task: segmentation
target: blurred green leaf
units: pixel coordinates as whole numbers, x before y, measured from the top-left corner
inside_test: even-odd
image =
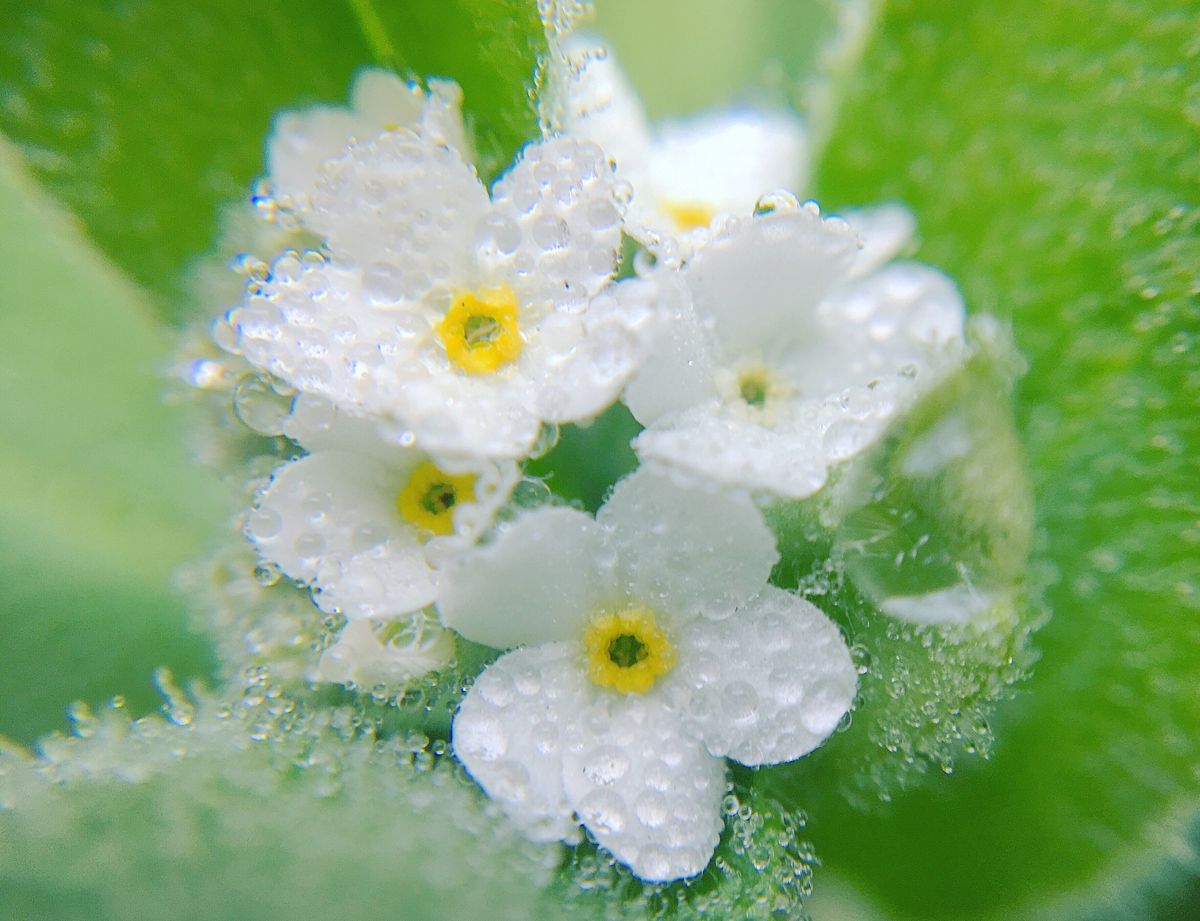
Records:
[[[593,513],[602,505],[613,485],[623,476],[637,467],[637,458],[630,444],[642,428],[623,404],[618,403],[589,423],[563,426],[554,447],[543,456],[528,463],[524,469],[528,475],[544,479],[547,486],[557,497],[580,504]]]
[[[222,506],[215,486],[187,463],[182,445],[184,415],[163,402],[170,337],[155,324],[147,300],[88,247],[72,224],[33,189],[10,146],[0,146],[0,305],[0,339],[5,345],[0,375],[0,587],[0,734],[26,741],[62,725],[65,706],[76,697],[91,700],[126,692],[132,709],[143,710],[153,699],[149,679],[153,667],[167,663],[182,675],[208,675],[212,663],[207,644],[188,632],[181,604],[167,592],[172,567],[199,552]]]
[[[1200,52],[1194,4],[1124,0],[971,4],[899,0],[889,6],[827,151],[817,187],[830,207],[895,198],[915,208],[924,242],[919,257],[943,268],[962,285],[970,307],[1009,317],[1031,369],[1018,388],[1021,435],[1031,462],[1036,500],[1035,568],[1053,617],[1036,638],[1044,656],[1018,699],[998,714],[995,757],[867,814],[821,804],[811,830],[823,861],[901,919],[1139,917],[1127,898],[1172,855],[1186,855],[1185,818],[1196,804],[1200,750],[1200,454],[1200,303],[1200,212],[1195,199],[1200,177]]]
[[[795,103],[806,114],[821,78],[819,59],[838,26],[838,3],[785,0],[659,0],[650,4],[637,0],[597,0],[594,26],[610,42],[653,118],[685,114],[743,101],[747,95],[769,94]]]
[[[351,729],[352,711],[328,709],[316,716],[279,697],[266,701],[226,708],[206,699],[197,704],[178,698],[168,707],[172,722],[153,717],[131,725],[125,713],[106,711],[79,721],[80,738],[46,740],[46,758],[35,762],[0,750],[0,915],[6,918],[117,921],[322,918],[421,921],[450,918],[522,921],[546,915],[542,893],[562,855],[559,846],[527,843],[448,757],[423,748],[424,739],[380,741]]]
[[[177,318],[184,309],[184,265],[214,245],[218,205],[248,198],[251,181],[262,172],[264,143],[274,114],[282,108],[345,101],[354,70],[374,63],[422,76],[452,76],[464,87],[466,115],[474,130],[484,175],[494,174],[537,129],[529,93],[545,37],[532,0],[436,0],[252,3],[235,0],[142,0],[89,4],[60,0],[34,0],[13,11],[0,38],[0,130],[20,144],[39,180],[84,220],[89,234],[116,264],[157,295],[160,310]]]

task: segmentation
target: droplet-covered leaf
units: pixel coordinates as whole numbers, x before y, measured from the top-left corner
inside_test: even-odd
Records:
[[[830,205],[897,198],[915,209],[924,243],[918,255],[957,278],[972,308],[1011,318],[1017,345],[1030,365],[1017,390],[1020,435],[1032,468],[1036,515],[1034,562],[1052,618],[1036,638],[1043,657],[1019,697],[998,714],[994,758],[869,813],[821,810],[811,829],[823,861],[900,918],[1136,917],[1120,898],[1174,854],[1186,854],[1184,817],[1197,795],[1200,660],[1200,524],[1198,292],[1200,147],[1196,144],[1200,82],[1194,8],[1173,3],[1081,2],[964,5],[890,3],[828,149],[817,187]]]
[[[559,847],[524,842],[448,757],[429,749],[424,738],[376,740],[355,730],[349,711],[305,712],[279,696],[263,694],[226,708],[207,698],[197,705],[178,697],[169,705],[170,720],[154,717],[131,724],[123,712],[79,713],[78,737],[45,740],[45,757],[34,760],[19,752],[0,752],[0,914],[10,918],[75,917],[129,921],[167,917],[200,921],[238,917],[292,919],[306,917],[435,919],[484,917],[517,921],[541,915],[543,894],[561,857]]]

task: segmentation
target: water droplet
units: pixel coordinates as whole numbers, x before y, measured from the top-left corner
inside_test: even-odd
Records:
[[[283,434],[283,424],[289,412],[291,400],[281,396],[263,375],[247,375],[240,379],[235,386],[233,394],[233,410],[238,419],[255,433],[271,437]]]
[[[777,213],[799,210],[800,203],[797,197],[787,190],[774,190],[763,195],[757,200],[753,212],[755,216],[765,216]]]

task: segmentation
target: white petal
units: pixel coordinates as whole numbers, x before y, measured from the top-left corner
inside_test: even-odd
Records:
[[[716,396],[714,380],[715,360],[711,335],[696,315],[677,271],[661,271],[642,283],[654,286],[660,312],[645,360],[625,389],[623,400],[640,423],[649,425],[671,412],[679,411]]]
[[[429,97],[421,116],[421,133],[430,140],[449,146],[459,151],[465,160],[472,160],[470,142],[463,121],[461,110],[463,95],[461,88],[453,80],[432,78],[426,81],[429,91]]]
[[[442,668],[450,661],[454,651],[454,641],[452,633],[418,613],[400,625],[367,619],[351,620],[343,627],[335,642],[322,652],[315,671],[314,680],[355,686],[369,689],[381,684],[395,686]]]
[[[463,699],[453,723],[452,743],[456,757],[493,800],[535,841],[579,841],[580,833],[563,790],[563,741],[581,712],[585,678],[575,659],[575,644],[552,643],[507,653],[483,671]]]
[[[439,606],[442,622],[473,641],[499,648],[581,638],[585,620],[615,594],[610,552],[605,546],[603,530],[588,515],[571,509],[546,507],[527,512],[511,524],[503,526],[492,543],[477,548],[457,559],[444,575]]]
[[[643,460],[660,462],[727,486],[766,491],[789,498],[804,498],[817,492],[826,483],[830,466],[861,451],[881,435],[896,412],[896,389],[878,385],[875,389],[862,387],[813,400],[800,400],[782,407],[773,425],[759,423],[754,411],[745,406],[710,402],[668,418],[640,433],[634,445]]]
[[[903,262],[835,290],[817,305],[808,321],[810,339],[775,357],[775,368],[796,392],[781,398],[768,415],[737,402],[710,401],[656,422],[639,436],[635,444],[640,455],[731,485],[766,490],[795,499],[812,495],[825,484],[829,468],[858,454],[876,442],[902,413],[962,362],[965,353],[962,341],[963,304],[952,284],[939,271]]]
[[[360,137],[366,138],[374,134],[376,129],[350,111],[340,107],[318,106],[306,110],[285,112],[276,117],[267,147],[267,165],[274,191],[280,199],[303,208],[307,205],[308,197],[315,185],[319,170],[325,161],[342,155],[351,143]]]
[[[384,438],[380,430],[380,422],[376,417],[354,415],[348,411],[341,409],[323,397],[301,392],[293,397],[290,410],[282,425],[283,434],[298,443],[310,453],[333,450],[369,455],[387,463],[397,457],[398,449],[395,443]]]
[[[415,128],[421,119],[424,95],[420,88],[389,72],[377,69],[365,69],[358,76],[353,87],[351,109],[323,106],[283,114],[276,119],[267,152],[268,169],[276,194],[290,201],[302,210],[306,209],[321,167],[326,161],[343,155],[352,143],[369,140],[387,128]]]
[[[651,144],[650,128],[639,96],[620,67],[612,50],[592,35],[577,34],[569,39],[567,51],[579,67],[567,78],[565,100],[560,102],[563,133],[591,140],[597,144],[616,162],[618,174],[628,182],[638,179],[637,169],[648,163]]]
[[[324,235],[335,256],[345,255],[361,265],[368,292],[378,292],[378,299],[397,301],[418,299],[431,289],[456,288],[471,280],[471,258],[478,221],[488,212],[488,196],[473,169],[456,150],[407,132],[391,132],[352,146],[344,156],[325,165],[312,197],[311,228]]]
[[[896,595],[885,598],[879,602],[880,608],[887,614],[909,622],[922,625],[959,626],[966,624],[986,626],[1005,610],[996,606],[1005,597],[1000,592],[982,589],[966,582],[960,582],[949,587],[918,595]]]
[[[593,689],[581,711],[572,714],[570,744],[566,746],[563,761],[563,785],[568,802],[592,835],[640,878],[649,882],[662,882],[694,876],[706,867],[717,844],[722,824],[720,804],[726,790],[724,762],[711,756],[696,739],[683,731],[681,715],[657,694],[623,696]]]
[[[807,182],[807,144],[800,119],[784,110],[770,111],[738,109],[660,124],[652,153],[651,172],[654,193],[661,204],[701,204],[715,212],[747,217],[753,212],[757,200],[765,193],[781,189],[798,190]]]
[[[815,206],[807,205],[799,209],[741,220],[700,250],[683,270],[698,316],[715,320],[717,337],[726,356],[771,354],[788,351],[794,344],[807,341],[813,335],[812,314],[817,303],[837,283],[845,277],[857,253],[857,242],[845,223],[837,219],[822,220]]]
[[[559,137],[525,147],[518,162],[493,188],[494,227],[481,233],[480,270],[487,277],[508,279],[525,311],[532,310],[536,316],[553,307],[581,307],[614,275],[621,237],[621,210],[615,197],[613,173],[601,149],[591,142],[569,137]]]
[[[397,465],[390,467],[369,456],[330,451],[312,454],[279,467],[247,521],[247,534],[262,556],[278,565],[288,577],[312,584],[315,602],[324,610],[341,612],[349,618],[378,617],[410,612],[431,603],[437,595],[433,575],[413,530],[398,515],[394,499],[405,482],[404,464],[410,464],[413,458],[398,451]]]
[[[405,433],[422,449],[451,463],[472,458],[522,458],[527,455],[538,437],[541,425],[535,383],[520,367],[514,365],[490,375],[468,376],[440,367],[428,368],[388,364],[377,375],[379,396],[392,395],[391,409],[400,425],[397,436],[406,441]]]
[[[960,294],[947,277],[932,268],[914,263],[897,263],[835,291],[818,306],[815,318],[819,330],[807,348],[799,349],[787,358],[788,375],[804,395],[833,394],[845,388],[870,385],[876,380],[897,385],[898,392],[910,391],[910,399],[930,389],[938,380],[938,372],[957,365],[962,357],[964,306]]]
[[[645,466],[620,481],[596,518],[610,532],[612,545],[616,546],[627,595],[680,621],[699,614],[715,618],[725,617],[764,586],[778,557],[774,537],[757,507],[746,494],[723,490],[683,487],[667,472]]]
[[[851,273],[853,277],[861,277],[869,274],[899,255],[912,244],[916,229],[915,219],[908,209],[899,204],[886,204],[840,213],[860,241],[861,247]]]
[[[367,68],[360,71],[355,79],[351,94],[352,109],[361,117],[378,126],[377,131],[415,126],[420,118],[425,100],[425,94],[416,83],[402,79],[392,72],[376,68]]]
[[[697,621],[688,626],[679,643],[679,666],[664,688],[680,711],[685,713],[689,729],[702,738],[713,756],[727,756],[750,766],[793,761],[813,750],[832,733],[853,702],[858,675],[839,629],[817,607],[790,593],[769,586],[734,617],[721,622]]]
[[[582,314],[570,314],[558,311],[546,317],[539,326],[538,350],[529,349],[543,363],[540,371],[530,367],[526,371],[538,381],[540,415],[548,421],[563,422],[590,419],[613,403],[625,384],[641,365],[660,320],[655,286],[637,279],[628,279],[611,287],[594,298]]]
[[[230,312],[229,321],[238,332],[238,347],[248,362],[279,377],[300,390],[319,395],[360,414],[369,411],[385,412],[395,402],[395,393],[381,393],[377,376],[385,364],[407,364],[414,359],[419,334],[428,334],[428,321],[421,313],[403,307],[374,303],[364,288],[360,272],[311,254],[284,253],[273,264],[271,277],[251,290],[243,305]]]

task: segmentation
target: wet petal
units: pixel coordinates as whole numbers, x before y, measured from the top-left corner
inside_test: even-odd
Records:
[[[662,882],[694,876],[706,867],[717,844],[722,824],[720,804],[726,789],[724,763],[683,731],[679,714],[658,695],[622,695],[597,690],[585,698],[586,706],[572,715],[570,744],[566,747],[563,760],[563,788],[568,802],[594,838],[645,882]]]
[[[546,507],[527,512],[515,521],[502,527],[494,540],[458,558],[445,572],[439,604],[442,621],[473,641],[499,648],[581,638],[585,619],[614,594],[614,583],[603,531],[590,516],[572,509]]]
[[[392,467],[368,456],[329,451],[309,455],[276,468],[271,482],[248,517],[246,533],[264,558],[276,564],[288,577],[313,585],[314,599],[323,610],[340,612],[351,618],[388,616],[414,611],[432,602],[436,596],[435,578],[415,532],[396,511],[395,496],[405,483],[404,464],[412,460],[408,452],[398,452],[398,463]]]
[[[703,739],[712,755],[727,756],[750,766],[792,761],[815,749],[833,731],[854,700],[857,673],[839,629],[817,607],[788,592],[769,587],[725,622],[699,621],[690,624],[680,640],[678,671],[669,681],[674,706],[685,714],[690,730]]]
[[[597,516],[598,523],[609,531],[611,544],[617,549],[624,588],[630,598],[681,621],[699,614],[721,619],[761,589],[778,557],[774,537],[757,507],[747,494],[700,485],[684,486],[662,468],[643,467],[621,480]]]
[[[550,309],[579,309],[610,280],[615,272],[621,237],[621,210],[614,194],[615,180],[604,153],[593,143],[572,137],[560,137],[526,146],[519,161],[493,188],[493,213],[480,226],[481,251],[478,257],[481,270],[491,277],[503,277],[518,294],[524,315],[540,316]]]
[[[452,741],[456,757],[476,781],[533,840],[577,842],[581,837],[563,786],[563,757],[565,738],[583,710],[584,677],[572,658],[573,645],[552,643],[507,653],[485,669],[467,692],[454,719]]]

